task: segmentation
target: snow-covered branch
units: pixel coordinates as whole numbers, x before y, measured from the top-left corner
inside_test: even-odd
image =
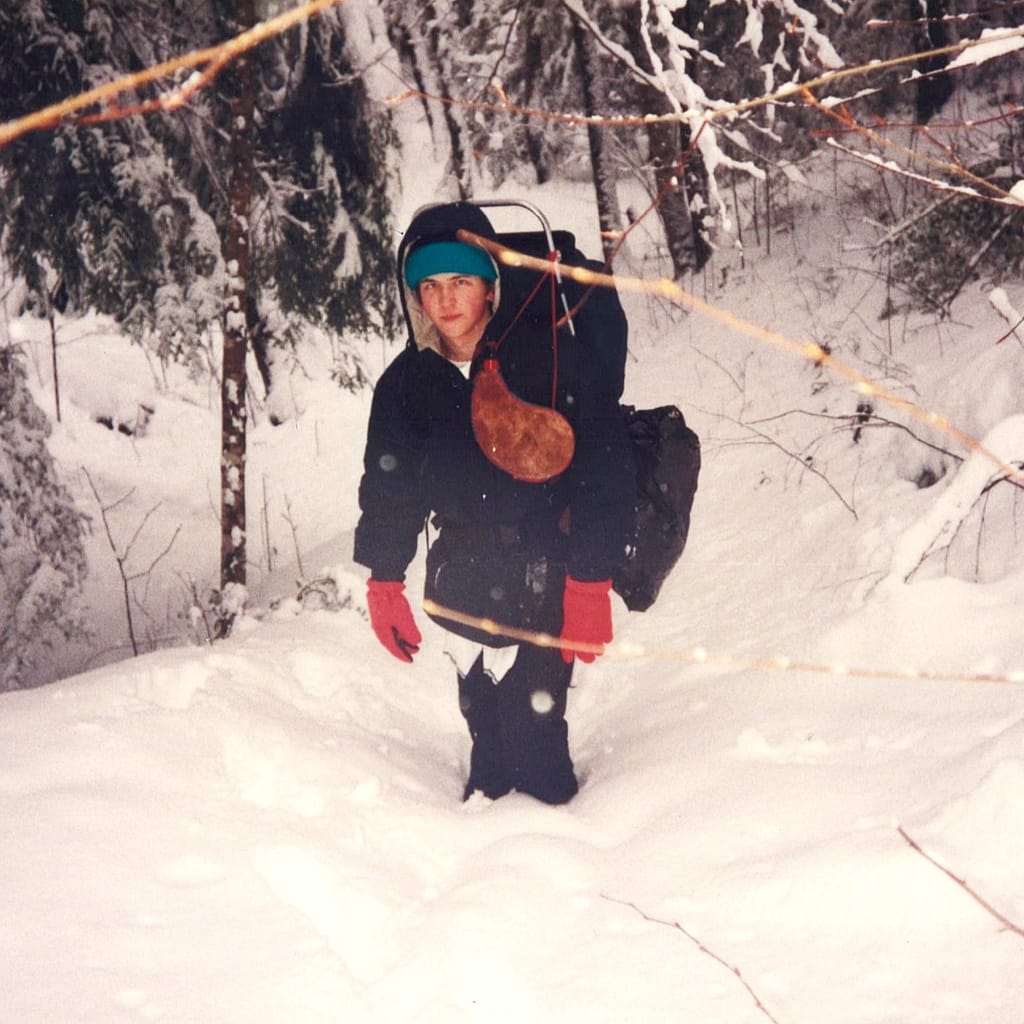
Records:
[[[1024,472],[1014,463],[1024,455],[1024,414],[1007,417],[993,428],[959,469],[953,481],[925,514],[905,531],[896,543],[886,584],[891,587],[908,581],[931,552],[947,546],[982,494],[996,481],[1007,480],[1018,486],[1024,486]],[[993,472],[993,461],[998,468]]]

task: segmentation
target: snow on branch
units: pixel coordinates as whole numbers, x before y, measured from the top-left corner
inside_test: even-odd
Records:
[[[938,24],[962,24],[970,22],[993,13],[992,9],[980,8],[976,10],[959,13],[947,13],[940,16],[924,16],[916,18],[885,18],[877,17],[869,18],[865,23],[865,27],[869,29],[894,28],[908,28]],[[1024,7],[1024,0],[1011,0],[1007,2],[1003,1],[996,4],[1000,13],[1004,13],[1011,9]]]
[[[1015,207],[1024,205],[1024,183],[1020,183],[1010,190],[1005,191],[988,182],[984,183],[989,192],[998,194],[983,195],[980,191],[972,187],[953,184],[948,181],[916,172],[877,155],[858,151],[839,143],[833,139],[828,139],[828,144],[851,158],[873,166],[880,170],[918,182],[938,191]],[[895,230],[883,241],[890,241],[898,234],[899,230]],[[920,215],[926,216],[933,211],[935,207],[930,207]],[[910,223],[900,224],[900,230],[907,228]],[[962,173],[968,173],[965,168]]]
[[[411,100],[427,100],[475,111],[500,112],[578,127],[604,127],[609,128],[632,127],[669,122],[731,121],[737,116],[762,107],[771,106],[800,99],[803,90],[818,90],[844,80],[887,69],[913,64],[927,58],[960,54],[986,43],[1020,41],[1024,47],[1024,26],[999,32],[997,39],[967,40],[921,53],[912,53],[850,67],[834,69],[803,83],[792,81],[759,96],[731,102],[716,102],[703,109],[686,109],[660,114],[616,115],[594,115],[570,114],[509,103],[503,93],[496,102],[463,99],[435,94],[421,89],[409,89],[390,97],[387,102],[394,105]],[[993,47],[986,51],[986,61],[1002,55]],[[661,91],[656,81],[646,74],[643,79]],[[566,5],[572,4],[574,0],[562,0]]]
[[[841,145],[830,137],[827,142],[850,157],[876,166],[883,170],[921,182],[941,191],[951,191],[1016,207],[1024,204],[1024,189],[1019,185],[1008,191],[972,172],[961,163],[939,160],[895,142],[856,120],[844,103],[820,102],[805,85],[800,91],[807,104],[839,124],[843,131],[859,135],[886,150],[892,150],[908,159],[912,163],[920,163],[954,177],[959,177],[969,182],[970,186],[957,186],[944,179],[928,176],[911,170],[874,154],[863,153]]]
[[[633,54],[606,36],[583,9],[580,0],[561,0],[562,5],[594,38],[597,44],[633,77],[664,97],[671,111],[628,115],[566,113],[511,102],[502,88],[494,88],[498,99],[460,98],[413,87],[386,100],[393,105],[415,99],[476,112],[508,115],[579,128],[634,128],[676,122],[705,128],[699,146],[714,189],[715,169],[725,166],[758,177],[762,174],[753,163],[735,161],[718,146],[717,135],[720,123],[730,124],[756,110],[768,110],[786,104],[807,103],[842,124],[844,129],[857,132],[888,148],[895,145],[852,120],[841,98],[815,99],[815,94],[844,80],[897,67],[916,66],[922,60],[949,57],[964,58],[977,49],[972,61],[982,63],[1024,46],[1024,27],[986,33],[982,38],[965,40],[921,53],[911,53],[847,68],[838,67],[839,59],[811,21],[801,22],[801,61],[830,67],[825,73],[803,82],[796,81],[796,72],[786,68],[793,79],[772,89],[775,64],[766,65],[766,91],[761,95],[732,102],[710,98],[691,75],[692,42],[665,17],[665,0],[645,0],[645,10],[654,10],[660,17],[659,28],[670,44],[667,65],[655,45],[645,18],[640,31],[653,71],[644,71]],[[965,167],[929,160],[936,169],[941,167],[974,183],[982,193],[989,193],[999,202],[1017,205],[1024,201],[1024,182],[1007,192],[971,174]],[[780,9],[789,12],[799,7],[790,0],[779,0]],[[902,148],[912,162],[927,159],[916,151]],[[883,164],[885,169],[904,174],[896,165]],[[748,24],[746,31],[756,37],[757,31]],[[872,90],[859,90],[858,97]]]
[[[1019,35],[1008,37],[1005,32],[989,29],[984,31],[973,47],[956,56],[947,66],[947,70],[963,67],[974,67],[1024,48],[1024,38]]]
[[[580,0],[561,0],[562,5],[569,14],[580,22],[595,39],[599,47],[603,49],[640,81],[658,91],[663,91],[664,83],[656,76],[650,74],[640,67],[627,49],[610,39],[597,25],[584,8]]]
[[[1024,457],[1024,413],[1006,418],[989,431],[983,441],[959,469],[952,482],[927,512],[904,532],[895,544],[889,575],[883,584],[891,586],[907,582],[930,553],[949,545],[960,526],[978,500],[993,484],[1009,479],[1018,486],[1024,486],[1024,474],[1010,462]],[[997,460],[999,469],[993,473],[991,459]]]

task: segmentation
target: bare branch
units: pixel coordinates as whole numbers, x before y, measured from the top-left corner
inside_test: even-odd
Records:
[[[171,537],[161,552],[154,557],[147,568],[131,575],[128,579],[133,581],[140,578],[148,577],[159,563],[168,555],[182,529],[179,523]]]
[[[925,851],[906,831],[902,825],[898,825],[897,830],[901,836],[912,849],[938,869],[959,886],[976,902],[1005,928],[1024,938],[1024,929],[1007,918],[976,892],[965,879],[958,876]]]
[[[759,430],[751,423],[733,420],[739,425],[757,437],[774,447],[822,480],[837,498],[855,519],[859,518],[855,509],[843,496],[823,472],[814,465],[809,456],[806,457],[791,451],[775,438],[766,433]]]
[[[1017,336],[1017,331],[1024,323],[1024,315],[1022,315],[1011,327],[1009,331],[1005,332],[1001,337],[996,340],[995,344],[998,345],[1002,343],[1012,336]],[[1018,336],[1018,341],[1020,340]]]
[[[775,1024],[779,1024],[778,1020],[768,1009],[752,987],[743,976],[739,968],[708,947],[677,921],[661,919],[649,915],[632,902],[619,899],[602,894],[602,898],[608,901],[631,909],[647,922],[664,926],[678,931],[693,943],[699,951],[714,960],[733,974],[751,996],[757,1009]]]
[[[111,503],[104,503],[88,470],[83,467],[83,472],[99,508],[101,519],[108,542],[118,568],[131,648],[134,656],[138,656],[139,650],[132,607],[131,584],[139,579],[148,578],[156,566],[170,551],[181,529],[180,524],[163,550],[153,559],[148,568],[135,572],[128,572],[128,561],[138,539],[149,520],[159,507],[159,503],[148,510],[137,525],[130,539],[119,552],[108,515],[129,498],[135,489],[130,490]]]
[[[963,462],[963,457],[921,436],[912,430],[906,424],[872,413],[863,418],[859,413],[837,415],[801,409],[795,409],[741,423],[743,425],[767,423],[797,415],[832,421],[850,428],[858,428],[862,430],[888,428],[899,430],[907,434],[916,442],[956,462]]]
[[[819,112],[836,121],[847,131],[851,131],[886,149],[893,151],[915,163],[922,163],[934,169],[965,180],[975,186],[977,190],[952,186],[940,179],[931,179],[894,166],[890,161],[886,161],[842,147],[837,147],[845,152],[866,162],[879,164],[889,171],[899,171],[916,180],[923,180],[934,186],[1013,205],[1019,209],[1020,202],[1006,191],[972,172],[961,163],[936,159],[897,143],[855,120],[845,105],[828,106],[820,102],[807,87],[801,87],[801,93],[808,104]]]
[[[292,533],[293,545],[295,550],[296,564],[299,570],[300,577],[305,578],[300,548],[298,540],[298,532],[296,523],[295,523],[289,498],[286,495],[285,500],[286,512],[281,515],[288,524]]]
[[[256,46],[330,7],[339,4],[343,0],[311,0],[269,20],[258,24],[221,44],[188,53],[89,90],[28,115],[0,125],[0,147],[30,132],[55,127],[70,120],[77,123],[92,123],[126,117],[155,110],[173,110],[179,108],[199,89],[206,85],[229,63]],[[120,106],[119,97],[141,86],[151,84],[187,68],[203,68],[190,77],[184,85],[156,99],[129,107]],[[110,109],[91,115],[81,113],[101,104],[111,104]]]

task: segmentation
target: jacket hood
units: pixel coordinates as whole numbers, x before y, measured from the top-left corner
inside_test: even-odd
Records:
[[[401,297],[403,310],[409,331],[410,344],[421,350],[429,348],[441,353],[440,338],[438,332],[425,313],[414,290],[407,285],[405,272],[408,255],[419,246],[430,242],[456,239],[458,230],[467,230],[484,238],[495,239],[496,233],[490,221],[480,208],[468,201],[427,205],[416,212],[399,246],[397,260],[399,293]],[[497,265],[489,255],[495,267],[495,309],[500,297],[500,276]]]

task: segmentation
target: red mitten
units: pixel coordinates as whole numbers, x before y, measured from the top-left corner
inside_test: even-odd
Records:
[[[399,581],[381,581],[370,578],[367,585],[367,601],[371,625],[380,643],[393,655],[404,662],[411,663],[422,639],[408,602],[404,595],[404,584]]]
[[[602,646],[613,639],[610,594],[611,580],[582,582],[566,576],[563,598],[563,626],[560,638],[567,641]],[[593,652],[583,652],[562,648],[562,658],[567,663],[571,663],[575,654],[584,662],[589,663],[604,650]]]

